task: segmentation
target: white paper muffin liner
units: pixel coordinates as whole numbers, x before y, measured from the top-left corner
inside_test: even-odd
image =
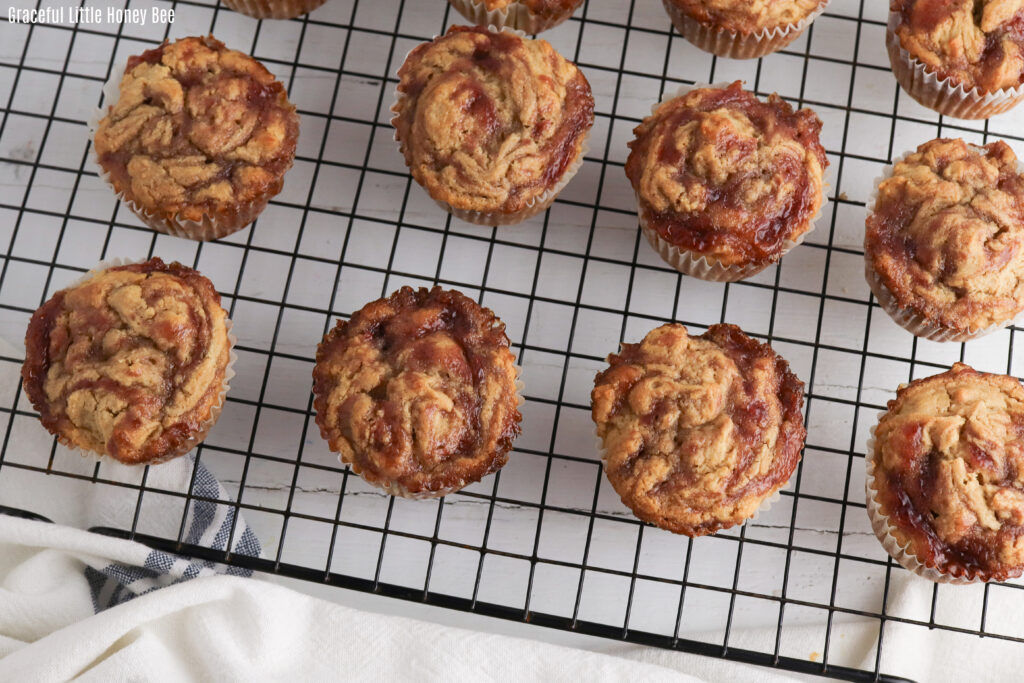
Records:
[[[655,228],[649,226],[640,196],[636,194],[636,201],[639,223],[643,233],[654,250],[661,256],[663,260],[679,272],[704,280],[719,282],[734,282],[754,276],[779,261],[784,255],[803,242],[815,228],[828,202],[827,193],[823,185],[821,196],[821,203],[816,213],[808,219],[809,228],[794,239],[784,239],[782,250],[775,260],[745,264],[727,265],[710,256],[676,246],[661,237]],[[664,94],[657,104],[651,107],[652,116],[664,103],[695,90],[704,88],[723,89],[729,87],[732,82],[718,82],[711,84],[697,83],[687,86],[681,86],[677,90]]]
[[[362,476],[363,470],[357,463],[346,460],[343,455],[338,454],[338,461],[343,466],[348,466],[353,473],[359,476],[367,483],[383,490],[390,495],[409,499],[422,500],[436,499],[458,491],[478,481],[473,479],[463,479],[454,485],[434,491],[428,491],[412,492],[398,482],[389,480],[372,481]],[[518,364],[514,366],[515,372],[515,391],[517,403],[517,409],[525,403],[523,393],[525,385],[521,379],[522,369]],[[505,462],[492,473],[499,471],[506,465],[511,448],[505,455]]]
[[[432,197],[437,205],[455,217],[472,224],[488,226],[511,225],[520,223],[548,209],[560,193],[574,177],[582,166],[585,157],[589,150],[589,140],[592,130],[592,125],[584,134],[579,151],[575,159],[567,166],[558,182],[542,194],[529,200],[525,207],[513,213],[497,211],[485,212],[462,209]],[[489,24],[485,27],[492,32],[502,31],[529,40],[528,34],[521,30]],[[406,96],[396,88],[395,97],[390,109],[397,119],[399,104]],[[403,161],[408,166],[406,159],[406,142],[398,139],[397,127],[392,137],[398,145]],[[402,62],[403,66],[408,58],[408,53]],[[437,35],[430,40],[435,40],[441,35]]]
[[[875,484],[875,466],[876,452],[875,431],[878,423],[889,411],[881,411],[875,424],[870,431],[865,457],[866,469],[865,491],[867,513],[874,533],[889,555],[903,567],[921,577],[937,583],[945,583],[962,585],[983,582],[980,578],[971,578],[944,573],[933,567],[929,567],[910,551],[909,544],[902,546],[892,532],[893,525],[889,517],[882,510],[881,504],[877,499],[877,488]],[[904,383],[900,388],[908,386]]]
[[[507,7],[500,9],[488,10],[483,0],[449,0],[450,5],[458,11],[468,20],[476,25],[483,26],[506,27],[522,31],[531,34],[536,34],[559,25],[568,19],[576,8],[560,16],[549,18],[536,14],[525,4],[521,2],[512,2]],[[576,7],[583,3],[579,2]]]
[[[954,83],[948,78],[939,78],[922,63],[901,46],[896,30],[900,22],[900,14],[890,10],[886,35],[886,44],[893,72],[901,87],[920,104],[944,115],[964,119],[985,119],[1012,109],[1024,98],[1024,85],[988,93],[983,92],[975,87],[967,89],[962,84]]]
[[[152,212],[126,197],[125,193],[116,189],[109,174],[99,163],[94,144],[93,153],[96,160],[99,177],[108,184],[118,199],[122,202],[146,225],[157,232],[196,241],[208,241],[223,238],[248,226],[259,216],[269,203],[270,195],[260,200],[241,205],[232,217],[204,215],[200,221],[188,220],[177,215],[169,216]],[[120,83],[125,71],[125,65],[112,70],[112,75],[105,83],[102,89],[104,106],[97,108],[87,124],[90,136],[93,141],[100,122],[120,97]]]
[[[235,11],[257,19],[290,19],[313,11],[323,5],[326,0],[223,0],[224,5]]]
[[[225,330],[229,346],[228,359],[216,404],[210,408],[210,416],[184,445],[160,458],[138,463],[126,463],[116,459],[105,452],[99,452],[84,448],[68,441],[62,433],[55,436],[61,444],[84,457],[94,458],[103,461],[132,467],[139,466],[158,465],[185,455],[204,440],[219,418],[229,389],[230,380],[236,375],[233,367],[238,358],[235,349],[237,338],[232,332],[233,322],[225,314]],[[61,289],[75,288],[105,270],[116,267],[144,263],[150,259],[110,258],[100,262],[81,277]]]
[[[874,268],[866,248],[865,249],[865,278],[880,307],[899,325],[916,336],[938,342],[964,342],[983,337],[1011,325],[1024,316],[1024,311],[1004,321],[980,328],[959,329],[942,325],[927,318],[911,308],[901,306],[894,295],[886,286]],[[867,203],[869,216],[875,212],[880,184],[892,176],[896,165],[914,153],[917,149],[906,152],[893,159],[893,163],[884,167],[881,175],[874,180],[872,193]],[[1024,163],[1018,163],[1019,172],[1024,174]],[[970,145],[976,149],[983,149],[975,145]]]
[[[671,0],[663,0],[664,7],[677,30],[693,45],[707,52],[723,57],[738,59],[750,59],[764,56],[786,47],[798,38],[826,8],[828,0],[801,21],[784,26],[767,28],[751,34],[739,33],[726,29],[707,26],[689,16]]]

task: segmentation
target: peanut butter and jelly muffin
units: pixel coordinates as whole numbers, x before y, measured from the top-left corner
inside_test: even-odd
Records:
[[[155,464],[184,454],[202,440],[219,415],[230,378],[231,345],[230,323],[211,282],[193,269],[154,258],[146,262],[113,267],[91,273],[80,283],[56,293],[32,316],[26,335],[26,357],[22,372],[25,391],[45,428],[67,446],[108,455],[125,464]]]
[[[257,19],[290,19],[313,11],[323,5],[326,0],[224,0],[224,5],[235,11]]]
[[[535,34],[560,24],[570,17],[575,10],[583,4],[583,0],[449,0],[450,4],[475,25],[482,26],[507,27]]]
[[[823,175],[828,162],[819,138],[822,123],[810,109],[795,111],[774,93],[764,102],[742,88],[739,80],[727,87],[701,87],[662,102],[635,130],[625,171],[636,193],[641,226],[650,243],[668,263],[681,272],[707,280],[734,281],[754,275],[779,259],[811,230],[823,204]]]
[[[1024,97],[1024,0],[891,0],[887,36],[887,48],[894,73],[901,86],[921,104],[945,115],[970,119],[986,118],[1007,111]]]
[[[677,30],[695,46],[719,56],[739,59],[760,57],[784,48],[800,36],[819,14],[823,12],[828,0],[663,0],[663,4]]]
[[[560,56],[546,41],[526,39],[508,31],[452,26],[446,34],[412,50],[399,72],[398,97],[392,122],[406,162],[415,178],[442,207],[466,221],[489,225],[518,223],[546,209],[580,166],[593,116],[594,103],[589,84],[577,67]]]
[[[950,371],[902,386],[875,428],[867,456],[867,505],[873,528],[888,552],[903,566],[933,581],[962,583],[1019,577],[1024,569],[1024,390],[1014,377],[978,372],[964,364],[955,364]]]
[[[313,375],[316,417],[322,435],[343,462],[370,483],[403,497],[424,498],[449,494],[503,467],[519,428],[517,369],[502,322],[491,312],[459,292],[436,288],[415,290],[405,287],[386,298],[369,303],[327,334],[319,346]]]
[[[592,416],[603,446],[607,477],[622,499],[638,518],[670,531],[695,537],[737,525],[748,519],[787,482],[797,466],[806,433],[802,418],[803,385],[769,346],[748,337],[736,325],[713,325],[703,336],[690,336],[681,324],[666,324],[651,331],[640,344],[623,344],[621,351],[608,357],[610,367],[596,376],[592,399]]]
[[[958,139],[937,139],[925,143],[897,162],[877,188],[877,199],[866,221],[865,250],[867,280],[881,305],[898,324],[918,336],[937,341],[965,341],[1010,324],[1024,308],[1024,178],[1012,149],[1001,140],[980,148]]]
[[[191,37],[168,43],[130,58],[120,84],[120,96],[98,123],[94,143],[99,163],[107,180],[145,224],[160,232],[201,240],[218,239],[249,225],[282,188],[284,175],[293,164],[298,133],[298,117],[282,86],[262,64],[210,37]]]

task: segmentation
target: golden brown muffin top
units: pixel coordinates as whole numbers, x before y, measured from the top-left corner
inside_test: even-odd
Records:
[[[512,213],[522,210],[554,187],[581,153],[585,136],[593,122],[593,99],[588,82],[575,65],[561,57],[546,41],[522,38],[510,32],[492,32],[482,27],[452,26],[445,35],[414,48],[399,71],[401,96],[395,106],[393,125],[414,178],[436,199],[463,210]]]
[[[958,577],[1003,580],[1020,575],[1024,569],[1024,389],[1016,378],[979,372],[959,362],[948,372],[917,380],[900,388],[876,428],[874,450],[876,499],[890,520],[890,533],[925,565]]]
[[[753,516],[762,502],[784,485],[795,470],[806,433],[802,419],[803,385],[769,346],[753,340],[734,325],[713,325],[703,336],[691,337],[683,325],[666,324],[651,331],[640,344],[623,344],[621,352],[608,357],[610,367],[596,376],[592,399],[592,415],[605,452],[606,474],[623,501],[641,519],[678,534],[698,536],[736,525]]]
[[[900,45],[913,57],[921,62],[940,79],[947,79],[968,89],[977,88],[982,92],[992,92],[1021,85],[1024,77],[1024,0],[891,0],[891,11],[899,14],[896,30]]]
[[[865,249],[867,259],[900,306],[914,310],[933,323],[960,330],[978,330],[1011,319],[1024,308],[1024,179],[1018,171],[1018,162],[1011,148],[1001,141],[981,147],[970,145],[960,139],[936,139],[920,145],[917,151],[895,165],[893,174],[879,185],[876,205],[866,220]]]
[[[438,492],[474,482],[504,465],[513,440],[520,432],[515,362],[502,322],[490,311],[457,291],[402,288],[389,297],[369,303],[333,329],[319,346],[313,375],[316,416],[323,438],[369,482],[389,489],[393,484],[412,494]]]
[[[828,0],[669,0],[688,16],[704,25],[747,35],[767,29],[787,26],[798,23],[819,9]]]
[[[517,4],[525,5],[532,13],[540,16],[551,17],[570,14],[582,4],[583,0],[481,0],[488,10],[504,9],[510,5]]]
[[[230,351],[226,313],[211,282],[192,268],[154,258],[146,262],[100,270],[81,283],[56,293],[32,317],[26,335],[26,357],[22,373],[26,393],[45,427],[67,445],[109,455],[127,464],[156,462],[186,453],[218,409]]]
[[[241,205],[275,196],[283,186],[283,176],[293,163],[298,133],[298,117],[282,86],[260,62],[238,51],[230,50],[211,36],[183,38],[130,58],[120,84],[120,95],[99,124],[94,142],[100,166],[107,172],[116,190],[148,212],[198,221],[205,215],[233,214]]]
[[[764,103],[736,82],[725,88],[699,88],[663,103],[635,129],[625,170],[637,195],[644,220],[665,240],[682,249],[698,252],[728,265],[776,261],[785,250],[785,240],[795,240],[812,227],[811,220],[821,207],[824,170],[828,163],[819,139],[821,122],[811,110],[795,111],[774,93]]]

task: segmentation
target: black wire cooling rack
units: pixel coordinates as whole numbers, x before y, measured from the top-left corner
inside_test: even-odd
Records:
[[[658,0],[589,0],[570,22],[544,35],[581,66],[595,88],[597,119],[584,167],[550,211],[520,226],[492,229],[462,224],[436,209],[402,166],[388,121],[397,68],[409,48],[461,20],[442,0],[331,0],[313,15],[286,22],[256,22],[208,2],[129,0],[130,7],[175,9],[174,24],[0,24],[0,82],[6,95],[0,132],[0,243],[6,245],[0,277],[0,503],[49,516],[57,498],[85,494],[121,500],[99,530],[160,549],[277,574],[580,633],[850,680],[886,679],[891,633],[924,630],[1019,642],[1024,635],[1005,615],[1024,607],[1018,584],[926,588],[931,598],[912,610],[893,598],[896,582],[917,581],[890,560],[870,532],[863,504],[863,453],[868,429],[897,384],[965,360],[982,369],[1021,374],[1013,360],[1015,328],[965,345],[922,342],[899,329],[876,307],[862,277],[863,212],[875,177],[892,157],[940,134],[1019,143],[1012,116],[984,123],[943,120],[899,93],[883,51],[886,2],[834,0],[803,38],[779,54],[749,62],[716,59],[695,50],[673,30]],[[218,475],[231,496],[213,501],[241,513],[264,542],[264,557],[249,557],[182,542],[195,479],[178,488],[160,483],[157,468],[130,469],[71,455],[43,431],[19,389],[23,331],[31,314],[52,292],[111,255],[139,259],[152,254],[192,264],[214,280],[237,327],[239,360],[223,417],[194,457]],[[693,541],[638,523],[619,502],[604,479],[588,416],[589,385],[605,354],[670,318],[696,328],[727,320],[772,343],[807,384],[808,444],[800,467],[776,506],[745,526]],[[311,413],[310,374],[316,343],[336,320],[402,285],[435,283],[459,288],[496,310],[506,322],[526,380],[523,434],[506,469],[444,500],[411,502],[387,497],[348,473],[321,442]],[[217,243],[199,244],[153,234],[120,205],[96,175],[85,124],[100,101],[101,85],[126,58],[165,39],[207,32],[257,57],[286,82],[303,118],[298,159],[282,193],[253,227]],[[663,93],[685,84],[738,79],[761,95],[774,91],[822,116],[829,159],[830,202],[816,231],[778,266],[744,283],[724,285],[690,280],[665,267],[640,236],[622,167],[631,130]],[[972,609],[945,609],[947,591],[971,592]],[[859,653],[845,646],[858,638],[870,644]]]

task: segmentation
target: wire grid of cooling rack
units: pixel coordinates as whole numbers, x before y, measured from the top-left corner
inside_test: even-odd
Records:
[[[966,345],[923,342],[898,329],[874,303],[862,277],[863,212],[874,179],[891,157],[937,135],[957,135],[978,143],[1003,138],[1020,151],[1019,115],[982,122],[950,121],[926,111],[900,92],[889,70],[883,44],[886,2],[834,0],[806,35],[780,54],[748,62],[715,59],[692,48],[672,28],[658,0],[589,0],[570,22],[543,35],[582,67],[594,88],[598,108],[590,151],[581,171],[549,212],[520,226],[491,229],[463,224],[438,210],[410,179],[395,148],[388,122],[397,68],[408,49],[461,19],[441,0],[331,0],[311,15],[287,22],[257,22],[207,2],[129,0],[129,8],[174,8],[174,24],[0,25],[0,92],[7,92],[0,129],[0,242],[6,250],[0,275],[0,503],[57,517],[55,500],[82,495],[108,502],[103,531],[164,549],[275,573],[551,627],[805,672],[868,680],[892,672],[891,634],[932,630],[1020,642],[1024,633],[1012,617],[1024,604],[1019,584],[927,589],[929,599],[909,605],[893,598],[896,583],[922,584],[889,560],[869,530],[863,503],[863,452],[868,430],[897,384],[964,360],[981,369],[1022,375],[1013,357],[1015,328]],[[23,331],[34,308],[103,258],[151,256],[190,263],[213,279],[236,323],[239,359],[224,415],[194,457],[216,473],[232,496],[218,503],[237,509],[265,543],[263,558],[240,556],[182,543],[193,488],[162,481],[159,468],[131,469],[71,454],[44,433],[19,388]],[[693,541],[639,524],[619,502],[601,472],[588,414],[590,381],[607,353],[669,319],[696,328],[727,320],[772,343],[807,384],[808,443],[800,467],[778,503],[751,524]],[[523,433],[506,469],[441,501],[407,501],[383,496],[341,467],[318,438],[309,391],[314,345],[335,320],[406,283],[456,286],[491,307],[506,321],[526,381]],[[207,32],[258,57],[285,82],[303,117],[299,152],[283,191],[254,226],[217,243],[199,244],[154,234],[141,225],[97,178],[85,124],[100,101],[101,85],[126,58],[165,39]],[[829,159],[830,202],[816,232],[777,266],[744,283],[721,285],[682,277],[664,265],[637,232],[632,195],[622,171],[631,130],[663,93],[684,84],[738,79],[762,95],[774,91],[822,116]],[[949,609],[948,590],[969,596],[970,609]],[[45,7],[43,1],[17,0],[16,7]],[[86,517],[56,520],[90,526]]]

